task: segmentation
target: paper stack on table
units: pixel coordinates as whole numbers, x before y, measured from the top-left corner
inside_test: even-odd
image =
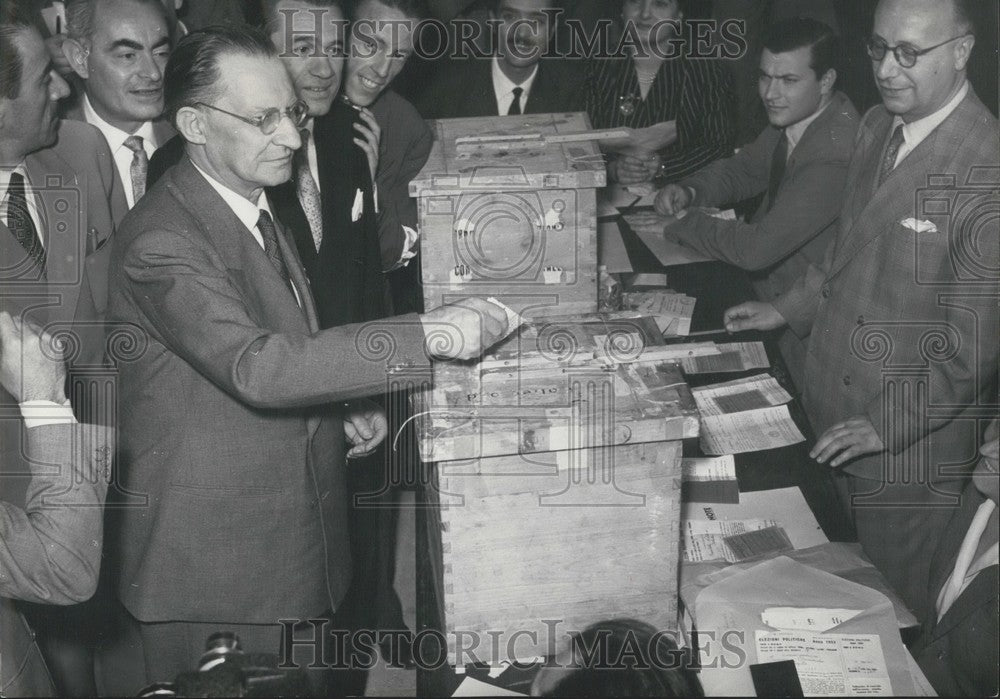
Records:
[[[696,299],[685,294],[673,292],[668,290],[654,290],[652,291],[633,292],[626,294],[625,301],[626,306],[644,315],[653,317],[663,336],[689,336]]]
[[[726,343],[716,344],[719,353],[688,358],[682,362],[682,369],[685,374],[740,372],[755,369],[761,369],[770,367],[765,348],[761,342],[745,342],[741,343]]]
[[[785,391],[772,376],[762,374],[728,382],[693,389],[692,393],[702,416],[701,447],[706,454],[732,454],[776,448],[805,441],[784,404],[792,400],[792,396]]]
[[[682,501],[687,502],[714,503],[738,503],[740,495],[733,456],[727,455],[714,458],[691,458],[682,460]]]

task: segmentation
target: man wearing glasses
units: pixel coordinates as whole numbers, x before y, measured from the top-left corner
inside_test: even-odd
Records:
[[[868,49],[883,104],[872,109],[861,123],[850,167],[837,238],[820,266],[811,266],[787,294],[771,303],[746,303],[725,312],[728,330],[777,328],[787,323],[800,338],[810,333],[803,400],[818,439],[810,455],[841,470],[840,488],[866,552],[915,612],[926,612],[929,560],[976,458],[977,418],[995,415],[1000,254],[997,217],[998,125],[966,80],[966,67],[975,42],[974,3],[963,0],[880,0]]]
[[[283,620],[327,619],[339,607],[351,578],[344,458],[369,453],[387,435],[384,414],[351,408],[344,401],[383,391],[389,373],[428,366],[430,350],[442,358],[474,358],[507,329],[504,311],[478,298],[418,315],[320,330],[315,305],[293,238],[276,217],[264,189],[288,181],[307,113],[269,39],[250,28],[217,28],[191,33],[179,42],[165,70],[167,114],[186,142],[186,157],[164,174],[126,218],[112,260],[110,317],[142,329],[147,345],[120,368],[121,446],[119,457],[125,488],[148,496],[148,506],[125,510],[121,524],[119,596],[138,623],[149,681],[167,680],[195,667],[208,634],[232,630],[250,652],[279,652]],[[295,637],[323,636],[325,628],[306,625]],[[308,644],[304,664],[323,661]]]

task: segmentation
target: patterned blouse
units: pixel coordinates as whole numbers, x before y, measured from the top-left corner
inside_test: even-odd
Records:
[[[586,108],[595,129],[619,127],[644,128],[663,121],[676,120],[678,137],[674,143],[659,151],[664,163],[662,178],[663,182],[673,182],[689,175],[715,160],[732,155],[736,136],[733,95],[729,73],[717,60],[680,57],[663,61],[645,99],[641,98],[638,80],[632,58],[624,56],[594,58],[589,62],[586,89]]]

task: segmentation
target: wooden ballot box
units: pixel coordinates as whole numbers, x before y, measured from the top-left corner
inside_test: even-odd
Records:
[[[643,358],[647,339],[663,342],[652,320],[622,314],[540,319],[476,364],[441,363],[433,368],[433,384],[416,401],[421,458],[434,463],[430,486],[432,550],[443,619],[438,620],[447,642],[451,664],[524,660],[549,654],[556,640],[596,622],[622,617],[640,618],[667,632],[676,629],[677,570],[680,535],[681,439],[698,435],[697,407],[676,363]]]
[[[410,195],[418,199],[422,280],[425,308],[429,309],[470,295],[495,297],[529,317],[595,312],[597,305],[596,189],[606,184],[605,163],[595,142],[559,139],[577,137],[591,127],[583,112],[438,120],[431,122],[436,139],[425,167],[410,184]]]

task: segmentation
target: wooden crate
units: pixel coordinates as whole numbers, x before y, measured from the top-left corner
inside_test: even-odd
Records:
[[[594,312],[597,306],[596,188],[606,184],[605,165],[596,144],[589,142],[551,143],[536,141],[465,146],[455,140],[467,136],[526,134],[566,134],[589,130],[589,121],[584,113],[568,113],[438,120],[431,123],[436,139],[425,167],[410,184],[410,195],[418,199],[422,280],[425,308],[429,309],[466,296],[495,296],[529,317]]]
[[[440,572],[438,583],[444,611],[443,628],[448,644],[448,659],[453,666],[478,661],[495,664],[505,660],[524,660],[549,654],[568,631],[581,631],[592,623],[622,617],[637,618],[665,631],[677,629],[677,584],[680,529],[681,442],[664,442],[437,463],[439,510],[440,560],[433,563]],[[472,656],[463,652],[477,642]]]

